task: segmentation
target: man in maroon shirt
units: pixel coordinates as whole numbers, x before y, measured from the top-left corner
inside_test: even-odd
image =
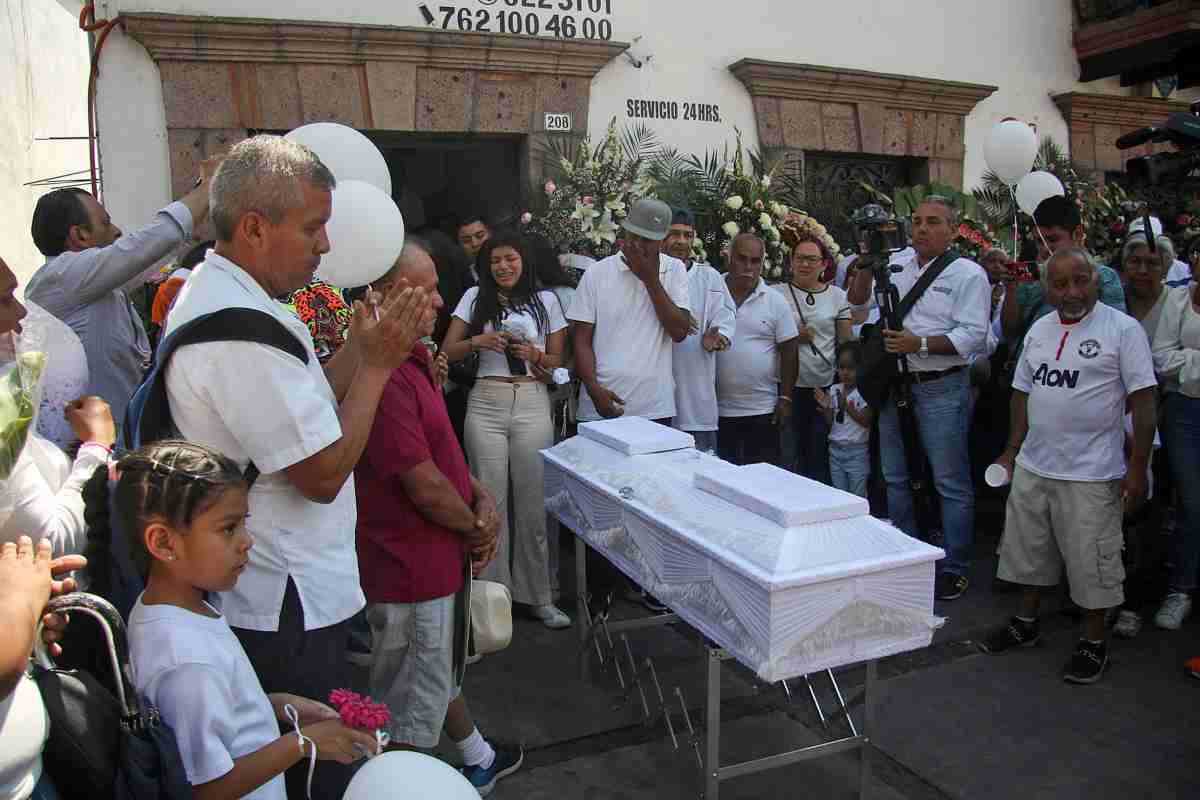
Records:
[[[468,573],[478,573],[497,552],[499,522],[494,499],[471,475],[449,419],[433,360],[425,347],[418,343],[409,359],[393,373],[384,391],[366,449],[356,471],[358,510],[357,545],[362,586],[368,602],[367,618],[372,630],[371,694],[389,705],[393,718],[387,729],[393,743],[402,748],[433,749],[443,728],[459,749],[466,766],[463,773],[483,795],[490,793],[497,781],[521,767],[523,752],[494,749],[475,728],[457,680],[462,673],[456,668],[455,640],[462,635],[462,592]],[[391,271],[373,286],[384,293],[398,280],[426,288],[433,300],[422,335],[431,335],[441,301],[435,264],[422,244],[409,241]]]

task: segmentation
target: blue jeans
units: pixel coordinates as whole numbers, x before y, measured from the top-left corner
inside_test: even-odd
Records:
[[[829,462],[832,485],[836,488],[850,492],[866,499],[870,465],[869,443],[847,443],[830,441],[829,446]]]
[[[932,468],[933,485],[940,500],[946,558],[940,565],[942,570],[959,575],[967,575],[971,559],[975,503],[968,456],[968,436],[970,408],[969,373],[966,369],[936,380],[911,386],[919,439]],[[918,537],[913,501],[898,415],[894,403],[889,400],[880,414],[879,427],[882,469],[887,488],[889,515],[894,525],[910,536]]]
[[[1169,583],[1171,591],[1192,592],[1197,588],[1197,574],[1200,569],[1200,400],[1186,397],[1176,392],[1168,394],[1165,406],[1163,433],[1175,485],[1178,492],[1177,524],[1170,538],[1169,550],[1171,567]]]

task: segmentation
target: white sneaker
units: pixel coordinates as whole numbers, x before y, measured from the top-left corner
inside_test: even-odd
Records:
[[[533,615],[543,623],[547,628],[554,629],[563,629],[571,626],[572,622],[569,616],[552,604],[536,606],[532,608]]]
[[[1192,609],[1192,599],[1189,594],[1181,592],[1169,592],[1155,617],[1155,623],[1157,627],[1167,630],[1178,630]]]
[[[1136,637],[1140,631],[1143,623],[1141,615],[1130,610],[1123,609],[1119,611],[1116,622],[1113,628],[1114,635],[1123,639],[1132,639]]]

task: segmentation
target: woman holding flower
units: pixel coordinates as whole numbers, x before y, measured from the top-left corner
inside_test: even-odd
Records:
[[[793,395],[793,427],[796,439],[797,471],[804,476],[826,483],[830,482],[828,454],[828,427],[816,399],[815,391],[828,389],[836,380],[836,354],[838,345],[851,339],[850,307],[844,290],[822,280],[829,267],[834,263],[832,253],[824,242],[814,234],[786,226],[783,231],[784,238],[791,248],[791,277],[788,283],[774,286],[791,306],[799,332],[799,369]]]

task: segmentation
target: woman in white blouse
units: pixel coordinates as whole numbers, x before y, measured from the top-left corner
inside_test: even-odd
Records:
[[[1193,264],[1193,284],[1173,289],[1167,294],[1153,340],[1153,355],[1156,372],[1166,393],[1161,431],[1178,494],[1177,523],[1170,538],[1171,564],[1168,593],[1155,618],[1158,628],[1177,630],[1190,613],[1200,567],[1200,287],[1195,282],[1200,276],[1200,261]]]
[[[0,542],[16,541],[20,535],[29,535],[35,542],[45,538],[52,540],[54,557],[83,552],[86,544],[86,527],[83,516],[82,486],[98,466],[105,463],[115,441],[115,426],[108,404],[98,397],[83,397],[55,407],[43,405],[38,413],[64,415],[75,437],[81,444],[74,459],[70,459],[57,445],[32,429],[10,476],[0,484]],[[8,330],[0,334],[0,362],[11,359],[16,349],[13,335],[22,335],[46,348],[48,376],[64,374],[52,366],[58,359],[70,358],[70,350],[62,351],[35,317],[25,321],[25,308],[13,296]],[[17,283],[7,266],[0,259],[0,282]],[[60,387],[57,383],[43,389],[43,395],[61,396]]]
[[[827,390],[836,380],[837,346],[851,338],[851,313],[845,290],[820,280],[833,261],[832,255],[821,240],[805,235],[786,239],[791,248],[791,282],[772,287],[782,294],[792,310],[799,332],[799,367],[793,395],[792,424],[796,441],[797,470],[801,475],[827,484],[831,484],[828,456],[828,427],[814,394],[814,389]]]
[[[540,451],[554,444],[548,388],[532,374],[531,365],[548,371],[562,365],[567,323],[562,305],[553,291],[539,290],[533,258],[526,242],[518,234],[502,233],[492,237],[476,257],[480,286],[467,290],[455,311],[442,348],[451,364],[478,353],[477,380],[469,395],[464,437],[471,470],[496,498],[501,522],[500,547],[495,559],[479,577],[504,583],[511,589],[514,601],[531,606],[534,615],[550,628],[568,627],[572,621],[553,603]]]

